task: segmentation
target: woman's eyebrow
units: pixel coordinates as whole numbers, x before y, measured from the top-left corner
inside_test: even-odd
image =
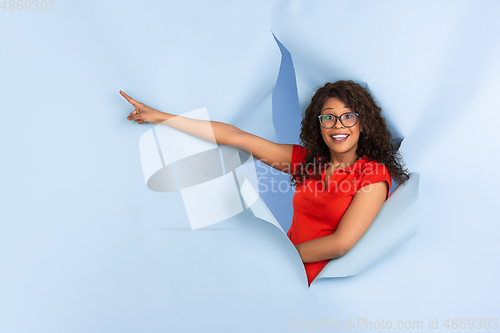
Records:
[[[326,108],[321,111],[329,110],[333,110],[335,108]]]
[[[321,111],[330,110],[334,110],[334,108],[326,108]],[[347,106],[342,107],[345,109],[346,108],[350,108]]]

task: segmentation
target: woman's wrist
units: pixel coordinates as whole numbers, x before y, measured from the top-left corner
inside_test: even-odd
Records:
[[[155,123],[158,124],[159,124],[175,116],[175,115],[164,112],[157,110],[159,113],[159,117],[157,122]]]

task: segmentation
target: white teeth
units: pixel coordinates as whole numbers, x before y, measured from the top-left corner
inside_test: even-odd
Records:
[[[347,137],[349,135],[332,135],[331,137],[335,139],[342,139]]]

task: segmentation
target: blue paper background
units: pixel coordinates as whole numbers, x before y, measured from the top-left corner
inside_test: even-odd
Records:
[[[447,318],[499,318],[499,264],[498,181],[497,177],[500,70],[500,24],[497,19],[500,5],[497,1],[196,1],[136,1],[55,1],[55,11],[36,12],[0,10],[0,93],[3,118],[0,124],[1,159],[0,168],[0,332],[287,332],[310,321],[391,320],[394,328],[399,321],[422,321],[426,332],[429,320],[439,320],[440,331]],[[132,109],[118,93],[120,89],[153,107],[177,114],[206,106],[213,120],[227,122],[267,139],[278,141],[272,122],[273,92],[281,62],[281,54],[273,33],[291,54],[297,79],[299,101],[302,111],[314,90],[325,82],[348,78],[367,83],[392,125],[405,137],[401,149],[409,169],[420,173],[420,232],[401,248],[359,276],[316,282],[308,289],[303,271],[286,236],[269,224],[242,215],[216,225],[223,230],[166,230],[189,226],[179,193],[155,193],[145,187],[138,151],[138,139],[150,126],[127,122],[126,117]],[[284,224],[291,215],[291,194],[262,195]]]

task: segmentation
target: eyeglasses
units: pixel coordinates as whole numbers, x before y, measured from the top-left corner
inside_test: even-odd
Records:
[[[332,114],[327,114],[319,115],[318,118],[321,126],[328,129],[332,128],[336,125],[337,121],[337,119],[339,119],[342,125],[347,128],[353,127],[357,122],[357,118],[359,114],[352,112],[347,112],[349,113],[345,113],[340,116],[336,116]]]

